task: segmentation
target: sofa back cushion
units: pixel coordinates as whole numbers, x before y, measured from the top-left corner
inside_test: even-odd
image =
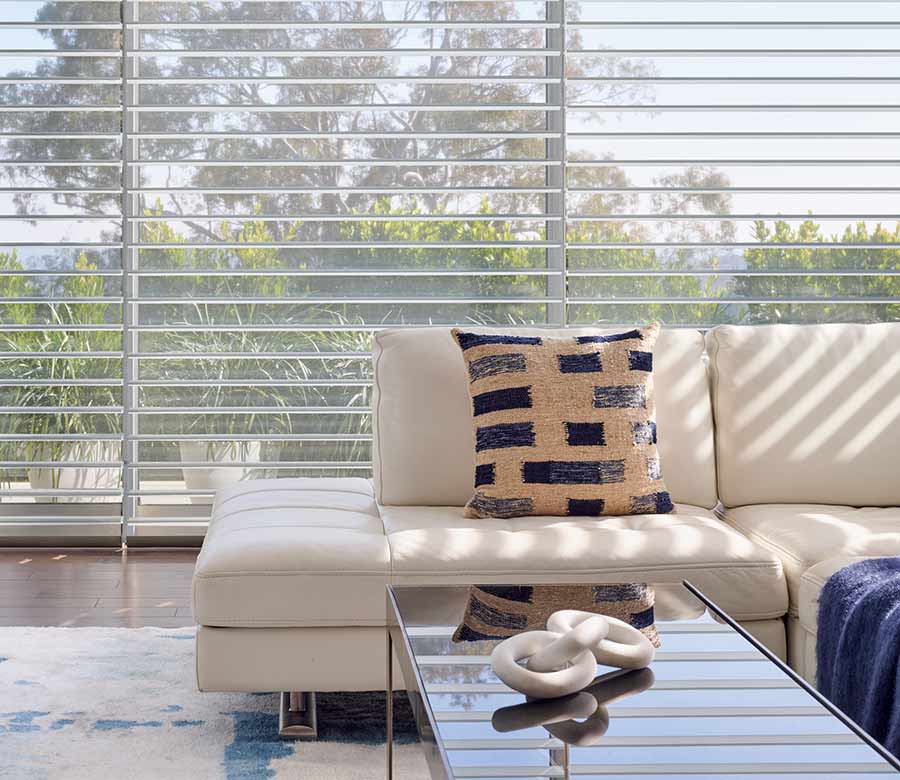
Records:
[[[863,506],[900,506],[900,324],[830,324],[824,325],[719,326],[707,334],[716,421],[719,497],[726,506],[769,503],[806,503]]]
[[[374,439],[373,456],[376,496],[380,504],[396,505],[464,506],[472,495],[474,467],[472,409],[464,360],[447,327],[380,331],[375,338]],[[716,505],[713,425],[702,334],[692,329],[662,330],[653,353],[660,461],[665,480],[673,501],[710,508]],[[619,332],[628,328],[550,329],[516,328],[517,335],[571,336]]]

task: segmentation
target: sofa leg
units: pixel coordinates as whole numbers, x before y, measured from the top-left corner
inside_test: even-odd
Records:
[[[312,740],[317,738],[316,707],[315,692],[282,692],[280,699],[279,728],[279,736],[284,739],[303,739]]]

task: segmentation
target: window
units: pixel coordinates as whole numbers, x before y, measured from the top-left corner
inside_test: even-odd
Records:
[[[0,197],[3,233],[0,243],[0,392],[3,398],[0,416],[0,442],[2,466],[0,534],[30,533],[27,524],[43,522],[59,530],[62,520],[77,521],[85,535],[119,532],[122,463],[122,335],[121,22],[118,2],[27,2],[0,2]],[[56,505],[61,500],[69,506],[63,514]]]
[[[378,327],[460,323],[625,324],[657,318],[670,325],[898,319],[898,227],[896,65],[900,2],[533,2],[529,0],[341,1],[2,1],[2,212],[6,235],[0,248],[4,347],[0,357],[4,457],[0,533],[13,533],[20,522],[71,523],[81,535],[120,531],[136,539],[201,532],[214,490],[238,479],[300,475],[368,475],[370,466],[370,337]]]
[[[569,2],[567,153],[569,161],[569,322],[632,321],[656,317],[671,325],[895,320],[900,318],[897,172],[900,105],[896,99],[900,2],[691,2],[634,2]]]

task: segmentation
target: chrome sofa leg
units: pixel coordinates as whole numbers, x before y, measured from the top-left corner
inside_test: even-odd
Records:
[[[284,739],[301,739],[312,740],[317,738],[316,709],[315,692],[282,692],[280,699],[279,728],[279,736]]]

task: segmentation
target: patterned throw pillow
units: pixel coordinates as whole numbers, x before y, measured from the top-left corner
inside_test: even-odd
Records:
[[[674,508],[662,478],[658,452],[652,379],[653,349],[660,327],[655,324],[645,328],[612,335],[585,335],[557,338],[497,332],[481,333],[458,329],[452,331],[467,364],[475,432],[475,493],[466,506],[466,516],[507,518],[526,515],[588,516],[668,513]]]
[[[660,647],[660,639],[654,623],[655,592],[650,585],[639,583],[621,584],[520,586],[514,585],[483,585],[470,587],[465,617],[453,636],[453,642],[502,639],[525,631],[545,629],[547,620],[557,610],[572,609],[610,616],[625,621],[641,631],[656,647]]]

